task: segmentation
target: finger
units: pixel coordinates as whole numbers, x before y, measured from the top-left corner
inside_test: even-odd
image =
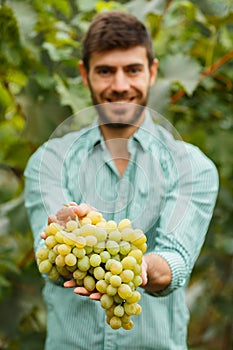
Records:
[[[47,237],[45,232],[41,232],[40,237],[41,235],[41,238],[45,240]]]
[[[48,218],[48,225],[52,223],[53,222],[57,222],[57,219],[56,215],[50,215]]]
[[[102,295],[100,292],[95,292],[97,293],[91,293],[89,297],[91,300],[100,300],[100,299]]]
[[[74,289],[74,293],[85,296],[89,296],[91,294],[86,288],[82,287],[77,287]]]
[[[70,201],[69,206],[77,206],[79,205],[75,202],[71,202]]]
[[[81,203],[79,206],[75,207],[74,208],[74,212],[80,217],[86,216],[90,211],[91,210],[90,206],[89,206],[85,203]]]
[[[71,288],[76,286],[76,284],[75,280],[71,280],[64,282],[63,286],[66,288]]]
[[[148,282],[147,271],[147,265],[144,259],[143,258],[142,265],[142,270],[141,274],[142,282],[141,286],[145,286]]]

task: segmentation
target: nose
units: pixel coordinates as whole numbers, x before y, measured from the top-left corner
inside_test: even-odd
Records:
[[[128,78],[124,72],[123,70],[119,70],[117,71],[116,71],[113,77],[112,84],[112,90],[118,92],[119,93],[125,92],[129,90],[129,82]]]

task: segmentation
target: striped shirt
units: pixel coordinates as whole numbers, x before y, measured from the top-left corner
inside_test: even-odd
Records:
[[[106,220],[114,220],[118,223],[122,218],[128,218],[132,221],[133,227],[142,229],[147,237],[148,248],[147,253],[157,253],[167,261],[172,271],[172,281],[165,290],[150,295],[140,287],[142,312],[139,316],[133,317],[134,327],[129,331],[122,329],[112,330],[105,320],[105,311],[98,301],[93,301],[88,298],[74,294],[72,289],[65,289],[61,284],[52,282],[45,278],[43,294],[47,307],[47,327],[46,350],[91,350],[150,350],[187,350],[187,329],[189,314],[185,301],[185,293],[192,269],[202,247],[215,204],[218,188],[218,177],[215,165],[196,147],[176,139],[162,127],[154,123],[148,114],[142,125],[128,141],[128,150],[130,154],[130,160],[122,177],[119,174],[96,122],[80,131],[70,132],[62,137],[52,139],[39,148],[30,159],[26,169],[25,202],[32,228],[36,250],[45,243],[39,236],[46,226],[48,215],[56,213],[64,204],[72,201],[88,203],[101,212]]]

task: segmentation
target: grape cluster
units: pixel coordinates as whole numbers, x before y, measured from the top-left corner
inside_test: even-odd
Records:
[[[147,250],[146,237],[141,229],[133,229],[129,219],[123,219],[117,224],[114,220],[107,221],[103,218],[102,214],[96,211],[92,210],[82,219],[70,220],[63,226],[54,222],[49,224],[45,229],[46,237],[45,243],[46,247],[40,248],[36,253],[38,267],[40,272],[47,275],[51,280],[55,281],[61,276],[66,279],[75,279],[77,286],[83,286],[90,292],[97,291],[102,294],[100,301],[101,305],[106,311],[106,322],[114,329],[123,328],[129,331],[133,326],[133,322],[131,316],[141,314],[141,308],[139,302],[141,295],[136,288],[142,284],[141,273],[141,266],[143,253]]]

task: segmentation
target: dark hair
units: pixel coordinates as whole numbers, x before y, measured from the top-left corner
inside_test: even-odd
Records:
[[[146,48],[149,66],[153,63],[153,58],[152,41],[150,35],[145,26],[134,16],[124,11],[110,11],[98,14],[94,17],[83,41],[83,60],[85,68],[89,71],[89,63],[91,55],[95,52],[106,52],[117,48],[126,49],[138,46],[143,46]]]

